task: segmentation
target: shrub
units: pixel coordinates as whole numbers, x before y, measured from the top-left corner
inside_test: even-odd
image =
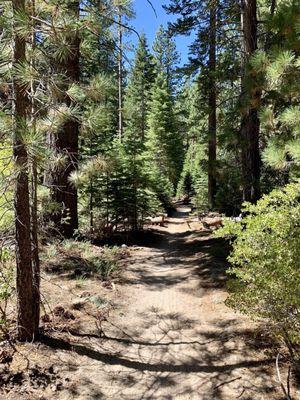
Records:
[[[244,218],[239,222],[228,220],[222,229],[218,230],[216,236],[231,237],[233,248],[229,258],[232,266],[228,273],[235,277],[231,282],[231,288],[232,292],[227,301],[230,305],[255,318],[262,318],[267,320],[271,329],[286,345],[299,372],[300,370],[300,353],[299,348],[300,330],[300,183],[288,184],[284,189],[278,189],[265,196],[255,205],[247,204],[243,205]]]

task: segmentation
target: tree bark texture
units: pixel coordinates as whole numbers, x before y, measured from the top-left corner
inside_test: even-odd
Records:
[[[38,307],[36,307],[36,293],[34,287],[32,257],[31,238],[31,227],[30,204],[28,161],[28,156],[27,151],[22,139],[22,132],[25,128],[27,115],[28,101],[27,95],[16,79],[14,79],[13,86],[15,102],[14,107],[15,122],[14,126],[13,147],[13,153],[16,173],[16,177],[14,198],[15,220],[16,250],[16,281],[17,303],[17,319],[18,339],[25,341],[34,339],[38,332]],[[26,44],[24,39],[18,34],[15,28],[14,45],[14,65],[26,62]],[[20,12],[24,12],[25,8],[25,0],[13,0],[13,11],[15,15]]]
[[[256,0],[242,0],[241,4],[242,42],[243,61],[241,105],[242,107],[242,114],[240,132],[242,169],[243,185],[243,201],[256,202],[260,196],[260,167],[261,161],[260,157],[259,140],[260,126],[258,114],[258,109],[261,97],[261,90],[251,86],[251,80],[254,77],[249,76],[249,61],[251,57],[257,49],[257,7]]]
[[[216,0],[213,0],[210,7],[210,22],[209,45],[209,84],[208,105],[209,109],[208,132],[208,198],[209,208],[213,209],[215,205],[216,185],[216,142],[217,144],[216,135],[217,126],[216,109],[216,35],[216,29],[217,7]]]

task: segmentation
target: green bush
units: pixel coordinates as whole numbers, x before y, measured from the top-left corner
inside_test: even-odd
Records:
[[[222,229],[218,230],[216,236],[231,237],[233,247],[229,260],[232,266],[228,273],[234,276],[230,284],[232,292],[228,300],[228,304],[255,318],[262,318],[268,321],[271,331],[276,333],[278,337],[284,341],[298,370],[300,371],[300,353],[299,349],[300,339],[300,183],[288,184],[285,188],[275,190],[265,196],[255,205],[245,204],[243,210],[245,217],[239,222],[228,220]]]

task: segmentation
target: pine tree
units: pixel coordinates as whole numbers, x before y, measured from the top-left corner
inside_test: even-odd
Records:
[[[154,68],[152,58],[149,52],[145,35],[142,35],[139,41],[131,71],[130,70],[129,80],[125,95],[125,122],[126,124],[124,138],[124,156],[127,172],[128,183],[131,188],[131,197],[128,205],[132,210],[130,218],[134,230],[138,230],[138,225],[140,201],[139,194],[143,194],[147,187],[147,175],[144,170],[145,135],[147,128],[147,114],[149,106],[150,89],[154,78]]]
[[[154,63],[148,49],[145,35],[142,35],[140,39],[133,63],[133,66],[129,75],[129,80],[125,95],[125,102],[124,106],[125,110],[126,135],[127,141],[130,136],[130,141],[140,147],[141,145],[140,141],[144,141],[146,129],[147,129],[147,114],[149,106],[150,91],[154,80]]]
[[[204,102],[203,107],[207,108],[208,164],[208,189],[209,205],[211,209],[215,207],[215,199],[217,187],[216,179],[217,173],[216,169],[217,139],[217,88],[218,84],[217,80],[218,76],[222,70],[221,65],[221,54],[226,50],[227,46],[226,40],[228,35],[227,30],[231,31],[235,21],[222,24],[222,19],[229,18],[231,6],[226,1],[221,4],[218,0],[199,2],[200,1],[172,0],[169,5],[165,7],[168,13],[172,13],[179,16],[176,21],[170,24],[170,30],[176,34],[188,35],[192,32],[195,32],[195,39],[190,47],[190,54],[189,65],[185,68],[190,73],[195,71],[199,73],[202,81],[203,93],[199,92],[200,98]],[[217,44],[220,49],[218,56],[216,50]]]
[[[216,71],[216,51],[217,29],[217,16],[218,2],[217,0],[213,0],[210,5],[209,18],[209,49],[208,72],[209,76],[208,81],[208,106],[209,110],[208,125],[208,200],[209,208],[212,209],[215,207],[216,186],[216,175],[217,131],[217,94]]]
[[[259,87],[255,87],[255,81],[250,76],[251,72],[248,64],[250,59],[254,54],[257,49],[257,4],[256,0],[242,0],[241,5],[242,37],[242,65],[243,71],[241,101],[242,113],[240,133],[242,160],[243,182],[243,200],[253,202],[257,201],[260,195],[260,160],[259,137],[260,133],[258,113],[258,109],[261,95],[261,91]]]
[[[157,76],[153,86],[148,118],[149,129],[147,135],[147,148],[149,158],[155,167],[156,177],[153,179],[159,181],[157,174],[160,174],[164,180],[169,181],[169,185],[166,183],[166,189],[171,188],[174,193],[181,171],[183,152],[182,138],[176,128],[172,96],[168,85],[167,76],[163,73],[159,73]],[[163,187],[159,189],[163,191]],[[166,196],[168,191],[167,189]]]
[[[170,89],[171,93],[174,94],[175,88],[178,82],[177,69],[180,59],[178,52],[176,50],[176,44],[171,35],[170,31],[164,29],[164,28],[161,24],[157,31],[155,39],[153,45],[153,51],[154,57],[156,64],[156,69],[158,73],[164,73],[166,76],[167,84]]]
[[[257,51],[251,60],[251,67],[263,76],[262,82],[263,104],[260,116],[262,131],[266,145],[263,151],[263,159],[265,163],[275,169],[277,175],[281,172],[287,177],[299,177],[300,155],[299,137],[300,127],[300,116],[299,95],[300,91],[299,76],[299,60],[297,15],[300,8],[298,2],[282,2],[270,15],[267,21],[267,29],[268,43],[270,48],[267,54],[263,51]]]
[[[17,301],[17,318],[18,338],[21,340],[33,340],[38,333],[39,319],[39,302],[36,297],[40,289],[35,287],[33,268],[33,263],[31,233],[31,220],[32,216],[30,210],[29,181],[28,161],[29,159],[28,152],[24,141],[26,129],[28,121],[28,109],[29,101],[28,96],[17,77],[15,77],[13,82],[15,97],[13,151],[16,173],[16,180],[14,200],[15,215],[16,253],[17,279],[16,277]],[[26,14],[25,2],[22,0],[16,0],[13,4],[14,26],[14,58],[13,65],[17,70],[19,66],[26,64],[26,42],[18,30],[18,17]]]
[[[65,162],[57,164],[56,168],[49,171],[47,183],[50,188],[51,197],[52,201],[58,205],[56,212],[51,214],[51,218],[55,226],[64,237],[72,237],[78,228],[78,200],[77,189],[70,182],[69,178],[77,168],[78,162],[78,150],[79,120],[70,114],[55,133],[49,138],[55,156]],[[65,48],[61,48],[61,53],[54,61],[54,74],[64,74],[65,80],[60,84],[57,100],[57,105],[61,107],[70,108],[74,105],[71,98],[68,94],[68,89],[75,83],[79,83],[80,73],[80,38],[77,24],[79,17],[79,2],[76,0],[67,0],[65,7],[59,7],[57,22],[54,17],[54,24],[64,23],[66,29],[55,31],[50,39],[54,45],[61,40]]]

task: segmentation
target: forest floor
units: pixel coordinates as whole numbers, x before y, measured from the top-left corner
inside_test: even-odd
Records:
[[[223,242],[212,237],[209,232],[200,230],[199,223],[188,221],[189,210],[181,207],[173,218],[168,219],[165,226],[153,229],[149,240],[140,247],[134,246],[130,248],[130,257],[124,266],[121,278],[111,286],[94,280],[76,281],[58,275],[45,275],[43,280],[44,292],[50,307],[61,306],[62,314],[44,324],[45,334],[40,343],[21,345],[9,366],[2,370],[2,399],[57,399],[61,400],[124,399],[162,399],[233,400],[283,399],[275,377],[274,349],[269,348],[268,340],[255,325],[245,317],[233,311],[224,304],[227,294],[225,287],[226,249]],[[62,310],[71,310],[68,314]]]

